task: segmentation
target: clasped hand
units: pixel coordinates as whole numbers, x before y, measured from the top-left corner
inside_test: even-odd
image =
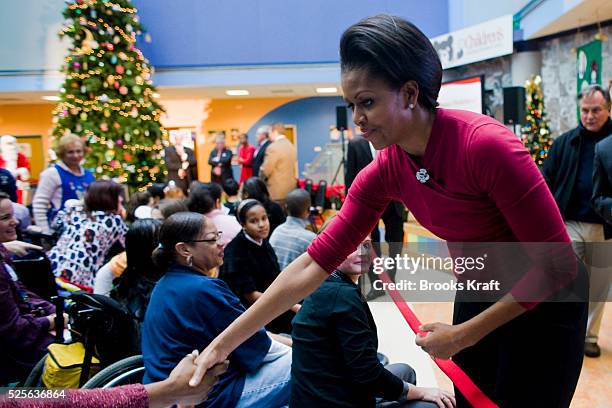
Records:
[[[462,327],[457,325],[451,325],[440,323],[423,324],[419,329],[423,332],[427,332],[425,335],[417,334],[416,339],[416,344],[422,348],[427,353],[434,358],[449,359],[456,354],[468,346],[472,345],[468,339]]]

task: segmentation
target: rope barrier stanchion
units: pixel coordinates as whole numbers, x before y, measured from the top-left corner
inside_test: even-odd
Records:
[[[488,398],[459,366],[451,360],[444,360],[437,358],[433,359],[438,366],[449,378],[466,399],[476,408],[500,408],[495,403]],[[390,289],[388,285],[385,285],[390,296],[398,309],[412,330],[416,334],[427,334],[419,330],[421,323],[418,318],[405,301],[399,292],[395,289]],[[392,283],[386,272],[382,272],[379,276],[382,281],[387,284]]]

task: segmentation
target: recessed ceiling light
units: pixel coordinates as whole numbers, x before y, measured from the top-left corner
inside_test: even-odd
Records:
[[[158,93],[156,92],[151,95],[155,98],[160,98],[161,95]]]
[[[235,89],[233,90],[227,90],[225,91],[226,95],[231,96],[245,96],[249,95],[249,90]]]
[[[51,96],[43,96],[42,98],[43,100],[52,101],[59,101],[61,97],[53,95]]]
[[[338,91],[339,90],[335,87],[319,87],[321,88],[316,88],[316,92],[319,93],[323,94],[330,93],[337,93]]]

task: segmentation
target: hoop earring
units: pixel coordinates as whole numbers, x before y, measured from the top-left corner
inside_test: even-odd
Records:
[[[191,255],[189,255],[186,259],[187,264],[189,267],[193,266],[193,256]]]

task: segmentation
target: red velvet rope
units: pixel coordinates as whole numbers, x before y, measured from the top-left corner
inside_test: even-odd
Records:
[[[436,358],[434,360],[438,366],[450,379],[457,388],[470,403],[476,408],[499,408],[496,404],[488,398],[459,366],[451,360],[444,360]],[[419,330],[421,323],[418,318],[410,308],[397,290],[387,288],[387,291],[398,309],[414,333],[426,334]],[[379,276],[384,283],[392,283],[387,274],[384,272]]]

